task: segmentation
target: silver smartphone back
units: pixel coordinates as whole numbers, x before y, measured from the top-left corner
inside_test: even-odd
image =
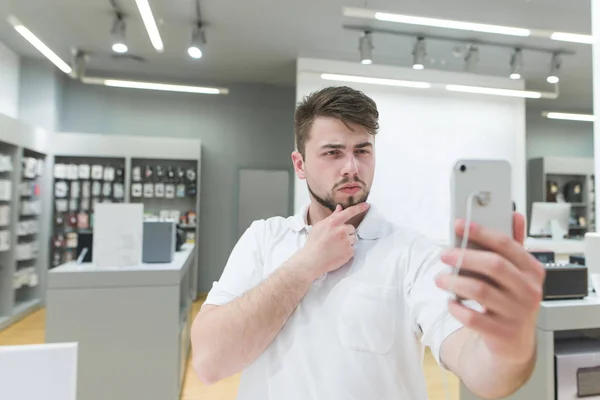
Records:
[[[513,208],[511,188],[511,166],[506,160],[458,160],[453,167],[451,179],[451,201],[450,244],[454,247],[461,247],[462,237],[455,234],[455,219],[467,219],[468,200],[472,193],[479,192],[487,192],[489,196],[489,204],[481,205],[475,199],[471,205],[471,221],[509,236],[513,237]],[[480,247],[469,243],[469,248],[478,248]]]

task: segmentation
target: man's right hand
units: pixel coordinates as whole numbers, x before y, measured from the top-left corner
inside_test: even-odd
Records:
[[[315,279],[324,274],[338,269],[345,264],[354,256],[355,252],[353,245],[357,243],[357,238],[354,226],[346,223],[352,218],[368,210],[369,206],[368,203],[360,203],[342,210],[342,206],[338,205],[333,213],[328,217],[314,225],[309,235],[305,246],[301,251],[301,257],[305,260],[312,278]]]

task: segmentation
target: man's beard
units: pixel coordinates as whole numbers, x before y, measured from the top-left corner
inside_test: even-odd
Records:
[[[342,206],[342,209],[345,209],[356,204],[362,203],[367,201],[369,194],[368,189],[365,194],[360,197],[351,196],[347,198],[346,202],[337,202],[333,199],[333,195],[331,194],[324,198],[316,194],[311,188],[307,180],[307,186],[310,193],[315,199],[319,204],[333,212],[336,208],[338,204]],[[350,182],[350,179],[345,179],[334,186],[333,192],[337,187],[346,184]],[[366,189],[366,185],[362,181],[355,177],[353,181],[362,183],[364,188]]]

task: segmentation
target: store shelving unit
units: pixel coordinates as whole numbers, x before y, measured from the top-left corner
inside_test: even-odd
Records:
[[[130,202],[144,204],[144,212],[148,216],[160,219],[172,219],[186,232],[186,242],[194,244],[198,233],[197,215],[198,205],[197,186],[198,166],[198,160],[131,158],[131,181]]]
[[[586,232],[595,231],[596,222],[595,213],[594,164],[593,158],[546,157],[530,159],[528,163],[528,177],[527,181],[528,199],[528,215],[530,219],[533,202],[556,202],[556,194],[562,194],[571,205],[573,222],[570,227],[570,236],[584,236]],[[578,194],[570,198],[566,193],[569,187],[577,187]],[[559,193],[553,192],[552,187],[556,188]]]
[[[0,200],[0,329],[4,329],[43,304],[45,299],[46,263],[47,248],[44,243],[48,235],[48,176],[47,172],[50,160],[47,153],[49,134],[40,129],[32,127],[17,120],[0,115]]]
[[[125,202],[125,158],[112,157],[96,157],[56,156],[54,162],[53,203],[53,231],[51,245],[50,268],[75,260],[78,256],[77,251],[79,240],[82,234],[91,234],[93,229],[94,213],[94,208],[97,203],[118,203]]]

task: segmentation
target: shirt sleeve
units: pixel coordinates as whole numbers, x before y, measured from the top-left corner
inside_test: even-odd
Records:
[[[441,346],[445,339],[453,333],[463,327],[463,324],[451,315],[448,310],[449,293],[438,288],[435,283],[435,279],[441,272],[450,272],[450,267],[440,260],[440,254],[443,247],[432,241],[422,238],[418,238],[413,243],[410,250],[409,260],[405,278],[405,289],[410,317],[415,331],[420,338],[422,344],[429,347],[435,359],[441,367],[447,369],[440,357]]]
[[[234,247],[228,259],[222,274],[219,280],[213,283],[213,285],[207,296],[205,304],[215,305],[219,306],[236,299],[255,286],[261,281],[263,261],[261,244],[264,233],[265,220],[254,221],[249,228],[243,234]]]

